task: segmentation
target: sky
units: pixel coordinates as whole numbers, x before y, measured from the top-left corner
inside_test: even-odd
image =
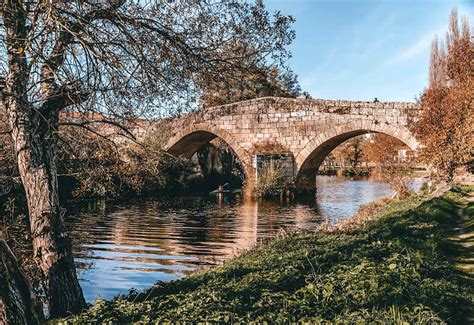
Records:
[[[444,38],[448,23],[451,8],[456,7],[460,16],[467,16],[470,26],[474,26],[474,0],[423,0],[372,0],[263,0],[269,11],[279,10],[284,14],[293,16],[296,21],[293,26],[297,36],[290,48],[292,57],[287,64],[298,76],[302,89],[309,92],[313,98],[357,100],[372,100],[376,97],[382,101],[414,101],[427,85],[431,42],[436,34]]]

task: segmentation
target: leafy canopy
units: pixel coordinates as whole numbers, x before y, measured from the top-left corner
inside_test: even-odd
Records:
[[[472,168],[474,149],[474,77],[472,64],[474,56],[474,42],[471,36],[467,19],[463,19],[461,31],[459,29],[458,19],[456,10],[453,10],[450,17],[449,31],[446,35],[445,45],[439,45],[436,37],[433,43],[430,70],[430,84],[421,97],[422,116],[414,127],[415,133],[422,143],[421,154],[422,159],[435,168],[439,177],[449,179],[454,177],[456,169],[470,164]]]
[[[7,82],[19,77],[11,74],[12,62],[16,62],[22,67],[20,76],[27,94],[17,92],[20,88],[10,87],[8,96],[22,96],[30,103],[32,108],[42,114],[59,111],[73,105],[75,110],[102,112],[114,117],[154,115],[158,112],[169,113],[173,108],[179,111],[192,107],[199,95],[195,80],[207,82],[232,79],[244,70],[249,59],[258,66],[283,64],[289,54],[285,47],[294,39],[294,33],[290,28],[293,19],[278,12],[270,15],[260,0],[254,3],[238,0],[225,0],[165,1],[151,0],[139,1],[109,0],[103,1],[83,0],[79,1],[51,1],[25,2],[21,1],[3,2],[0,33],[0,74],[8,75]],[[228,52],[236,44],[241,44],[245,51]]]

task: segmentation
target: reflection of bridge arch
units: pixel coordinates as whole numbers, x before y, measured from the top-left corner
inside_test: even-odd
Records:
[[[204,123],[192,125],[187,126],[175,133],[173,137],[168,142],[164,149],[170,153],[177,156],[181,155],[187,158],[191,158],[193,154],[205,145],[214,139],[219,138],[226,142],[235,153],[247,178],[250,179],[250,174],[253,174],[251,166],[252,166],[251,158],[247,151],[241,147],[239,143],[232,135],[218,127],[209,125]]]
[[[332,127],[328,127],[311,140],[297,155],[295,159],[297,174],[296,178],[297,186],[308,188],[314,188],[316,174],[319,167],[328,154],[338,146],[353,137],[369,133],[382,133],[393,137],[403,142],[413,150],[417,150],[418,142],[411,133],[405,126],[397,125],[395,126],[373,122],[367,120],[365,121],[349,122]]]

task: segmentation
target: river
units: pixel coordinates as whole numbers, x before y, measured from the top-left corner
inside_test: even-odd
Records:
[[[315,199],[295,203],[242,200],[231,199],[220,202],[216,198],[202,197],[177,197],[165,200],[157,200],[119,205],[106,209],[102,203],[93,203],[83,206],[67,216],[66,222],[74,247],[74,253],[79,279],[87,301],[91,302],[100,297],[109,299],[120,293],[126,294],[131,287],[140,290],[153,285],[157,280],[170,281],[187,275],[194,271],[219,263],[265,239],[270,238],[283,229],[311,229],[325,220],[332,222],[345,218],[356,212],[360,205],[375,201],[384,196],[390,196],[394,194],[387,184],[367,179],[353,181],[343,177],[317,176],[317,194]]]

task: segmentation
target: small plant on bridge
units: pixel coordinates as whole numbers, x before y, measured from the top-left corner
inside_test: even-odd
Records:
[[[272,197],[277,196],[284,192],[287,188],[287,184],[285,175],[280,165],[276,161],[270,160],[258,171],[257,183],[254,190],[255,197]]]

